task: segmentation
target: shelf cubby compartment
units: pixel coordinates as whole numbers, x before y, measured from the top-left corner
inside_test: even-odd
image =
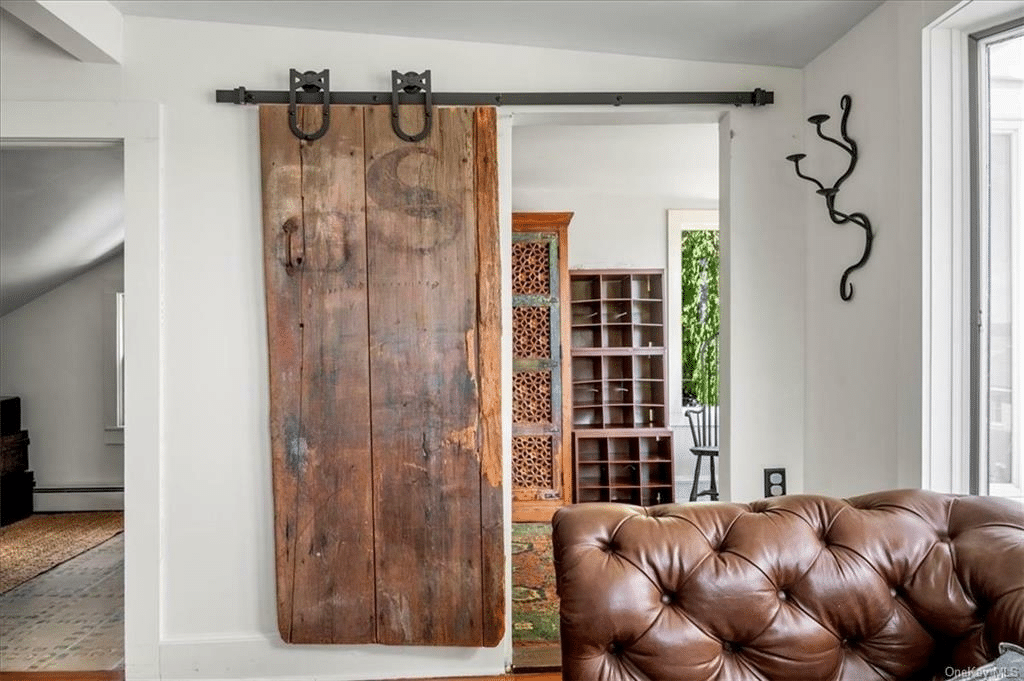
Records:
[[[632,301],[632,310],[631,321],[637,324],[663,325],[663,301],[659,299],[657,300],[636,300]]]
[[[657,464],[664,463],[672,464],[672,443],[670,438],[666,437],[655,436],[653,437],[641,437],[637,438],[637,443],[639,459],[644,462]]]
[[[604,406],[582,406],[578,407],[574,405],[573,410],[573,428],[601,428],[605,426],[604,410]]]
[[[665,426],[664,407],[660,405],[635,405],[633,409],[632,423],[634,428],[659,428]]]
[[[600,275],[595,274],[588,276],[572,276],[570,289],[572,301],[574,306],[581,301],[599,301],[601,298],[601,286]]]
[[[577,469],[577,484],[582,487],[590,487],[597,488],[609,486],[610,481],[608,467],[597,463],[581,463]]]
[[[578,465],[582,465],[590,463],[597,463],[606,462],[608,458],[607,445],[604,440],[596,438],[582,438],[577,441],[577,449],[576,454]]]
[[[664,346],[664,334],[662,325],[646,324],[634,324],[632,328],[632,339],[634,347],[643,348],[660,348]]]
[[[666,480],[670,480],[671,470],[671,462],[649,462],[639,466],[639,483],[641,487],[656,487],[664,485]]]
[[[635,442],[635,438],[627,436],[625,437],[618,437],[610,436],[605,440],[609,461],[630,462],[638,462],[639,458]]]
[[[635,462],[611,462],[604,469],[608,471],[607,480],[607,484],[612,487],[619,486],[639,486],[641,477],[640,468],[639,464]]]
[[[660,272],[656,273],[636,273],[631,276],[631,297],[638,299],[654,299],[659,300],[663,298],[662,281],[662,276]]]
[[[628,300],[632,298],[632,282],[630,274],[601,274],[601,290],[602,298],[606,300]]]
[[[571,303],[571,323],[575,325],[578,324],[600,324],[602,320],[602,307],[600,301],[595,300],[591,301],[576,301]]]
[[[602,308],[602,321],[607,324],[623,324],[628,325],[632,323],[633,312],[630,300],[613,300],[604,302]]]
[[[603,347],[610,348],[630,348],[633,344],[633,325],[627,321],[625,322],[609,322],[603,326]]]
[[[638,378],[647,379],[664,379],[664,359],[662,355],[648,355],[635,355],[634,360],[633,375]]]
[[[609,428],[630,428],[635,427],[633,414],[635,409],[634,405],[606,405],[604,416],[605,426]]]
[[[672,503],[674,499],[674,491],[672,486],[666,485],[660,485],[658,486],[643,488],[641,495],[641,505],[646,506],[658,505],[666,503]]]
[[[602,328],[600,324],[573,324],[571,331],[571,342],[574,347],[589,348],[594,348],[601,347],[601,338]]]
[[[634,375],[634,358],[630,355],[622,354],[620,355],[604,355],[601,363],[602,375],[605,379],[610,381],[619,380],[630,381]]]
[[[637,505],[641,505],[642,497],[641,490],[638,488],[615,487],[608,490],[608,501],[618,503]]]
[[[574,356],[572,359],[572,378],[574,384],[581,384],[595,381],[599,381],[604,377],[602,357],[598,356]]]
[[[632,397],[638,404],[653,405],[664,405],[665,401],[664,386],[664,381],[659,379],[643,378],[634,379]]]
[[[633,386],[634,382],[627,379],[614,379],[604,382],[603,389],[603,400],[605,404],[614,405],[633,404],[635,399]]]
[[[577,502],[581,503],[594,502],[607,502],[607,488],[588,488],[578,487]]]
[[[573,393],[573,404],[574,408],[579,408],[600,407],[605,402],[602,398],[602,382],[598,380],[574,382],[572,387]]]

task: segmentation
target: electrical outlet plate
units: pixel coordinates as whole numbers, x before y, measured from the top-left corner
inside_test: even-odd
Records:
[[[785,468],[766,468],[764,471],[764,494],[765,498],[781,496],[786,495],[786,472]]]

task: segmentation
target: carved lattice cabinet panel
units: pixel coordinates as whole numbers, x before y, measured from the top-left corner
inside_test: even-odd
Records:
[[[569,330],[568,227],[573,213],[513,213],[512,270],[513,318],[513,390],[512,471],[513,521],[548,522],[555,509],[571,501],[572,494],[571,437],[571,401],[564,387],[569,385],[569,365],[563,360],[568,356]]]

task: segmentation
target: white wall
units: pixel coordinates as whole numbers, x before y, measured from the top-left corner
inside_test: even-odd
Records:
[[[114,294],[122,288],[124,265],[121,253],[0,318],[0,394],[21,396],[22,427],[30,432],[29,463],[38,487],[98,487],[123,485],[123,442],[120,431],[115,430],[112,410],[114,381]],[[36,511],[120,509],[124,500],[120,493],[35,493],[34,504]]]
[[[921,486],[921,264],[921,29],[955,2],[936,2],[887,2],[804,69],[805,117],[820,112],[832,115],[824,130],[838,137],[839,101],[843,93],[853,96],[847,133],[858,143],[860,155],[857,167],[838,193],[836,205],[841,212],[866,212],[876,232],[871,259],[850,277],[856,291],[850,303],[839,300],[838,283],[844,269],[858,260],[863,248],[862,230],[853,225],[836,226],[828,219],[823,199],[813,193],[814,186],[788,173],[791,184],[799,184],[806,210],[806,441],[806,491],[847,496],[881,489]],[[836,147],[816,137],[813,126],[804,123],[802,142],[792,150],[808,153],[801,170],[830,184],[846,167],[846,156]]]
[[[801,73],[792,69],[715,64],[286,29],[133,18],[126,20],[124,69],[71,62],[40,51],[11,53],[5,42],[0,69],[0,93],[5,99],[63,97],[86,99],[152,101],[162,103],[162,216],[159,263],[163,327],[160,358],[160,449],[127,454],[147,458],[160,474],[159,499],[138,497],[139,515],[159,514],[161,557],[151,568],[160,579],[159,674],[164,678],[286,678],[353,679],[498,673],[503,669],[508,647],[493,650],[366,646],[292,647],[281,643],[276,631],[267,414],[265,311],[261,262],[258,153],[255,109],[214,104],[213,90],[241,85],[271,89],[284,88],[287,68],[332,68],[335,88],[383,91],[391,68],[432,68],[438,90],[749,90],[759,86],[776,91],[776,105],[759,109],[722,109],[734,136],[728,150],[732,267],[729,289],[733,341],[728,351],[734,374],[745,377],[731,388],[732,432],[725,435],[733,453],[723,478],[731,481],[734,499],[759,497],[761,466],[786,465],[796,472],[790,487],[798,492],[802,475],[804,262],[801,191],[786,179],[784,157],[798,140],[801,110]],[[45,69],[55,88],[35,88],[34,72]]]
[[[718,139],[717,124],[659,125],[636,125],[522,126],[514,128],[512,158],[513,182],[512,209],[518,211],[568,210],[576,212],[570,226],[569,268],[666,268],[667,210],[675,208],[718,208]]]

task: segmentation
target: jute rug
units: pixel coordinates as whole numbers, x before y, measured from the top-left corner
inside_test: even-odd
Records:
[[[0,594],[62,563],[107,540],[123,530],[123,511],[39,514],[0,528]]]

